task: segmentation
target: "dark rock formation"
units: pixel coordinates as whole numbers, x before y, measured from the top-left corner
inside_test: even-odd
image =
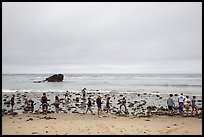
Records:
[[[64,77],[64,75],[62,74],[55,74],[45,79],[43,82],[47,81],[50,82],[62,82]]]

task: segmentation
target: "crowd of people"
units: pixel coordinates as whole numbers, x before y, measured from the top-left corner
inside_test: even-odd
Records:
[[[175,110],[178,110],[180,115],[183,115],[185,110],[187,114],[191,111],[192,115],[194,112],[198,113],[198,108],[196,104],[196,96],[192,96],[194,97],[191,99],[187,96],[185,97],[182,92],[176,101],[179,103],[173,103],[175,102],[173,99],[173,94],[170,94],[168,100],[167,98],[168,114],[170,115],[174,115]],[[92,107],[93,103],[92,104],[92,100],[89,96],[88,98],[88,102],[86,104],[86,89],[85,87],[82,91],[82,97],[83,103],[82,101],[81,107],[84,111],[86,107],[87,104],[87,108],[85,113],[85,111],[82,113],[86,114],[89,110],[93,115]],[[48,106],[48,99],[45,92],[44,92],[41,98],[42,112],[45,114],[47,114]],[[99,94],[97,98],[96,101],[95,100],[98,109],[97,112],[99,117],[101,117],[102,111],[102,102],[101,100],[102,98]],[[55,112],[58,113],[59,113],[60,103],[61,103],[59,97],[57,96],[55,96],[55,101],[53,104],[55,107]],[[124,108],[124,112],[127,112],[126,102],[126,98],[124,96],[118,101],[122,102],[120,104],[120,109],[121,111],[123,106]],[[110,97],[107,93],[106,98],[106,103],[105,108],[106,106],[106,112],[109,113],[110,111]],[[70,101],[69,95],[70,95],[69,91],[66,91],[65,95],[64,93],[65,101]],[[13,95],[10,102],[11,102],[12,111],[15,103],[14,104],[14,99],[15,95]],[[31,99],[31,103],[32,113],[34,109],[34,103]],[[78,101],[79,103],[79,98],[77,96],[76,101]]]
[[[184,108],[187,114],[188,115],[191,110],[191,115],[192,113],[193,115],[195,111],[196,115],[198,112],[198,108],[196,104],[196,96],[193,96],[193,97],[191,100],[187,94],[186,98],[183,94],[182,92],[178,98],[178,102],[177,106],[174,102],[172,93],[167,100],[168,111],[169,115],[173,115],[175,111],[175,110],[179,110],[179,114],[182,115],[184,114]],[[190,110],[190,108],[191,108],[193,109]]]

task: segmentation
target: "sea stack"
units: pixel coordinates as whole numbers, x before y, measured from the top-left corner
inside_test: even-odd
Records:
[[[43,82],[47,81],[50,82],[62,82],[64,77],[64,75],[62,74],[55,74],[45,79]]]

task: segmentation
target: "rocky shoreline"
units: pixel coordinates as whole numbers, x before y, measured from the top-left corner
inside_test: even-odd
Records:
[[[46,92],[47,96],[49,100],[48,113],[55,113],[54,101],[55,95],[59,96],[61,104],[60,105],[60,113],[82,113],[86,110],[82,109],[84,101],[87,104],[87,98],[90,97],[92,101],[92,108],[93,112],[97,114],[97,106],[95,100],[99,94],[102,98],[102,108],[105,113],[106,109],[106,102],[105,97],[108,93],[110,97],[110,113],[119,116],[125,116],[148,117],[153,115],[157,115],[159,116],[164,115],[168,115],[168,111],[166,103],[168,96],[167,94],[162,94],[157,92],[153,93],[121,93],[111,92],[107,93],[97,92],[87,91],[86,96],[86,100],[83,100],[81,92],[68,92],[70,93],[67,100],[64,96],[65,92]],[[2,116],[7,115],[15,115],[27,113],[40,114],[42,113],[42,108],[40,98],[41,100],[42,92],[21,92],[15,91],[17,92],[2,92]],[[197,104],[198,102],[199,108],[198,115],[193,115],[184,113],[184,116],[192,116],[202,118],[202,96],[199,96]],[[126,113],[122,107],[121,111],[119,107],[120,105],[120,100],[124,95],[127,101],[126,105],[128,110]],[[11,95],[15,95],[15,103],[13,112],[11,109],[10,102]],[[32,113],[29,103],[25,104],[25,102],[30,100],[34,101],[34,109]],[[174,99],[176,105],[178,103],[176,102],[178,94],[174,94]],[[179,113],[176,109],[175,115],[179,115]]]

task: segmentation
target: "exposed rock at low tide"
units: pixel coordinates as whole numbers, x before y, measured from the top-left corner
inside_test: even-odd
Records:
[[[64,77],[64,75],[62,74],[55,74],[45,79],[43,82],[45,81],[52,82],[62,82]]]

